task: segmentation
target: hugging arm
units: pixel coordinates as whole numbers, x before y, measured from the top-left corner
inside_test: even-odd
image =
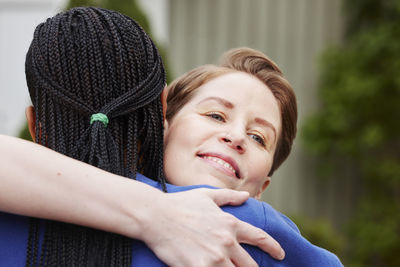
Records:
[[[0,160],[2,164],[0,171],[0,210],[7,212],[77,224],[116,233],[144,241],[165,264],[177,266],[192,266],[201,263],[205,266],[230,266],[234,264],[240,266],[252,266],[256,264],[238,243],[252,244],[259,247],[276,258],[282,258],[283,251],[277,242],[260,229],[243,222],[220,210],[218,206],[228,204],[239,205],[248,199],[248,194],[231,190],[199,189],[180,193],[166,194],[143,183],[112,174],[65,156],[39,145],[11,137],[0,135]]]

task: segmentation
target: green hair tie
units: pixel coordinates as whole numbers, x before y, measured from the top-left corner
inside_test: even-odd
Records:
[[[90,121],[90,124],[93,124],[93,122],[98,121],[99,121],[103,123],[106,128],[109,122],[109,120],[107,116],[108,115],[106,115],[102,113],[95,113],[97,114],[92,114]]]

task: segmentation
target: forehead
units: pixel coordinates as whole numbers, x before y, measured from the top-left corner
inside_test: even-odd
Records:
[[[265,84],[256,77],[243,72],[235,72],[224,74],[205,83],[196,90],[196,93],[190,101],[192,106],[201,103],[207,103],[208,100],[204,101],[204,99],[210,99],[210,102],[216,102],[212,97],[219,97],[233,104],[233,108],[238,111],[248,114],[253,117],[260,117],[268,121],[274,125],[279,132],[280,128],[281,122],[279,105],[271,91]]]
[[[242,72],[236,71],[221,75],[208,81],[202,85],[197,89],[197,94],[228,94],[229,92],[233,93],[246,95],[251,96],[255,94],[269,94],[273,97],[272,93],[266,85],[256,77],[252,75]]]

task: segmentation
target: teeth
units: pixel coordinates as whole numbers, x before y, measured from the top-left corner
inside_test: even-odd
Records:
[[[233,172],[236,173],[233,167],[228,163],[224,161],[219,158],[207,156],[203,157],[210,160],[211,160],[225,167],[226,168],[227,168]]]

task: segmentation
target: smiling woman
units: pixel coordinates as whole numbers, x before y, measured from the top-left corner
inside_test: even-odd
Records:
[[[227,52],[223,58],[223,67],[208,65],[197,68],[185,74],[170,85],[168,89],[168,107],[166,115],[164,144],[165,150],[164,168],[166,177],[169,182],[178,185],[205,184],[232,189],[248,191],[250,195],[259,199],[262,193],[268,186],[273,173],[289,154],[296,134],[297,110],[295,95],[290,85],[283,77],[278,67],[262,53],[248,48],[241,48]]]
[[[207,184],[219,187],[248,191],[251,195],[259,197],[270,181],[268,174],[271,167],[277,143],[276,133],[280,132],[281,119],[278,103],[266,85],[256,78],[248,74],[240,72],[232,72],[213,79],[199,87],[196,93],[175,116],[165,123],[165,160],[164,165],[166,177],[170,183],[177,185]],[[201,69],[207,70],[207,67]]]
[[[217,187],[248,191],[253,197],[258,199],[269,184],[273,173],[288,156],[296,134],[297,108],[295,95],[291,86],[283,77],[281,72],[276,65],[260,52],[246,48],[239,48],[225,53],[222,66],[208,65],[196,68],[177,79],[167,89],[168,94],[167,101],[168,105],[164,127],[164,173],[168,182],[174,185],[168,188],[172,192],[178,188],[195,188],[209,185]],[[284,248],[287,257],[281,262],[275,261],[266,256],[254,251],[253,257],[260,266],[343,266],[336,256],[325,250],[315,246],[302,237],[294,223],[266,203],[250,199],[236,215],[244,216],[244,220],[268,231]],[[229,211],[229,207],[224,207],[224,211]]]

